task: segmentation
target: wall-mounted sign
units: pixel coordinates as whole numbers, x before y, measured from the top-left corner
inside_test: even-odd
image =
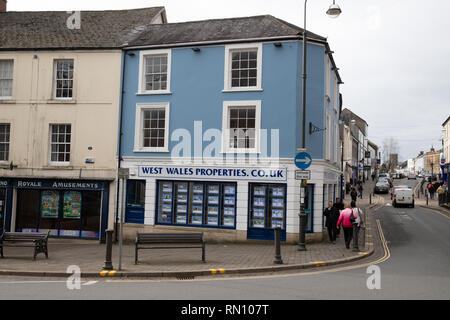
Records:
[[[273,181],[287,181],[287,168],[222,168],[200,167],[180,167],[176,166],[172,167],[154,166],[139,166],[138,175],[140,177],[149,177],[169,179],[171,178],[186,179],[204,179],[227,180],[250,180]]]
[[[307,170],[296,170],[295,173],[295,179],[298,180],[310,180],[311,178],[311,171]]]

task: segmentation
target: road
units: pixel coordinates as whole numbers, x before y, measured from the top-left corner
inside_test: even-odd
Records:
[[[374,215],[379,221],[389,249],[386,261],[377,264],[380,272],[380,288],[368,289],[368,278],[374,275],[368,272],[367,266],[352,265],[351,269],[340,267],[304,273],[217,279],[200,278],[192,280],[108,280],[83,281],[80,290],[69,290],[66,285],[66,280],[58,280],[38,281],[34,279],[27,279],[0,277],[0,299],[141,299],[170,300],[186,299],[195,300],[262,300],[273,299],[277,300],[308,299],[450,299],[450,219],[436,212],[416,206],[415,208],[393,208],[390,204],[390,195],[384,196],[384,204]],[[407,184],[413,187],[417,181],[401,180],[394,184]],[[377,284],[376,280],[369,283]],[[364,260],[360,264],[369,262]]]

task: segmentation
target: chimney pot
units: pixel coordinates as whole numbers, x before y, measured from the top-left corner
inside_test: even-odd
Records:
[[[6,12],[7,10],[7,0],[0,0],[0,12]]]

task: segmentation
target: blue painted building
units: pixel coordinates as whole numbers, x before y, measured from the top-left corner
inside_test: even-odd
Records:
[[[204,231],[209,238],[224,240],[271,239],[273,227],[281,226],[283,240],[295,241],[298,234],[298,218],[301,181],[295,180],[295,167],[293,159],[302,142],[302,37],[302,29],[271,16],[252,17],[157,25],[134,41],[127,43],[123,53],[122,86],[119,144],[120,167],[130,168],[130,177],[126,185],[126,233],[133,236],[135,229],[184,229]],[[323,226],[323,205],[339,195],[340,181],[340,149],[339,126],[340,101],[339,86],[341,81],[326,38],[308,32],[306,145],[313,159],[307,195],[310,237],[321,239]]]

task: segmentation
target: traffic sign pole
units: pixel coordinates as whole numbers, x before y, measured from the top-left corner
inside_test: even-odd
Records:
[[[294,162],[296,167],[301,170],[296,171],[296,179],[301,179],[300,198],[299,228],[299,238],[298,251],[306,251],[306,232],[307,220],[308,216],[305,212],[306,206],[307,179],[306,178],[310,179],[310,171],[304,171],[311,166],[312,160],[311,155],[307,153],[305,149],[301,149],[295,157]]]

